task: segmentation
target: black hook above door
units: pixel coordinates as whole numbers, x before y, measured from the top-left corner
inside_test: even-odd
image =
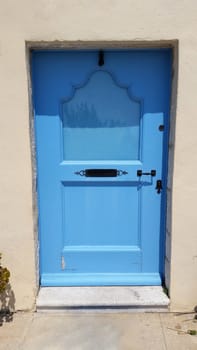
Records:
[[[104,54],[103,50],[101,50],[99,51],[98,64],[99,66],[103,66],[104,64]]]

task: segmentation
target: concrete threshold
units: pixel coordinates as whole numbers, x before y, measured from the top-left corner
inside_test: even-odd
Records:
[[[95,286],[97,287],[41,287],[37,299],[37,311],[77,310],[113,310],[124,311],[128,310],[138,312],[136,311],[149,312],[163,312],[168,311],[169,299],[163,291],[162,286],[117,286],[101,287]]]

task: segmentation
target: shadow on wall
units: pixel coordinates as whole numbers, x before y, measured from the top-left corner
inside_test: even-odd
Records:
[[[15,310],[15,296],[10,284],[11,283],[8,283],[4,292],[0,293],[0,327],[2,326],[4,322],[11,322],[13,319],[13,314]]]

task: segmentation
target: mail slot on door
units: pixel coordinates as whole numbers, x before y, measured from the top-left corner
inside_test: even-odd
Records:
[[[89,177],[115,177],[128,174],[128,173],[129,172],[116,169],[84,169],[86,170],[81,170],[74,173],[77,175]]]

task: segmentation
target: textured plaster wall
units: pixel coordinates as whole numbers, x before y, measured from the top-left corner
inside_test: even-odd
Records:
[[[0,18],[0,155],[1,162],[0,183],[1,192],[0,199],[0,232],[1,240],[0,249],[3,253],[3,261],[10,268],[12,275],[11,282],[15,295],[15,309],[30,309],[34,306],[36,292],[35,245],[35,239],[32,204],[32,171],[31,158],[28,89],[25,42],[54,41],[119,41],[146,42],[175,39],[179,41],[177,110],[173,109],[173,120],[176,116],[175,146],[173,136],[170,145],[170,167],[173,171],[173,191],[171,179],[169,179],[169,198],[172,197],[168,223],[168,243],[172,242],[171,249],[167,251],[167,268],[171,300],[171,311],[191,310],[197,303],[197,218],[195,200],[197,193],[197,141],[196,132],[197,126],[196,109],[197,101],[196,97],[197,85],[197,20],[197,2],[193,0],[151,0],[147,1],[117,0],[102,0],[98,1],[86,0],[9,0],[1,1]],[[173,95],[173,103],[177,98]]]

